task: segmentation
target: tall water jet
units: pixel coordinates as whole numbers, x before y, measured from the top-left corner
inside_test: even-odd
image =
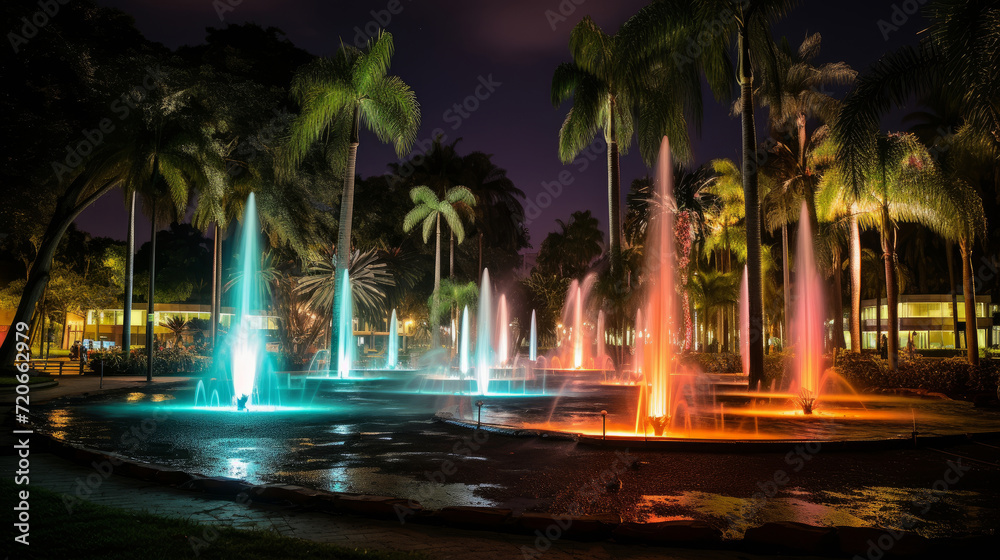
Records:
[[[533,362],[537,360],[537,338],[536,315],[534,308],[531,315],[529,349],[529,360]]]
[[[583,339],[582,332],[583,328],[582,297],[582,291],[579,283],[576,283],[576,289],[573,295],[574,299],[573,330],[573,367],[576,369],[581,369],[583,365]]]
[[[476,363],[475,368],[478,393],[487,395],[492,360],[491,335],[492,331],[491,296],[490,280],[488,270],[484,269],[480,287],[479,306],[479,312],[477,320],[477,332]]]
[[[353,330],[352,311],[353,301],[349,275],[343,273],[339,296],[343,302],[340,308],[339,324],[338,356],[337,369],[339,378],[349,378],[352,364],[354,347],[353,340]]]
[[[740,339],[739,344],[743,375],[749,375],[749,299],[748,276],[748,267],[745,265],[741,283],[739,306],[739,331]],[[757,388],[749,388],[752,390]]]
[[[822,373],[824,344],[824,309],[823,282],[816,268],[814,259],[812,234],[805,201],[803,201],[799,222],[799,231],[796,256],[795,297],[792,331],[792,339],[795,346],[795,376],[800,404],[805,414],[811,414],[815,403],[819,396],[819,380]]]
[[[505,294],[501,294],[498,306],[497,335],[497,365],[501,366],[506,364],[509,358],[509,325],[507,304]]]
[[[606,355],[605,346],[605,316],[603,310],[599,310],[596,331],[595,368],[598,365],[597,360],[601,360],[600,368],[604,367],[603,361]]]
[[[398,362],[398,327],[396,311],[394,308],[391,315],[389,330],[389,336],[387,345],[386,356],[387,356],[386,369],[395,369]]]
[[[676,366],[673,348],[673,339],[676,333],[677,305],[674,287],[675,253],[673,213],[674,206],[672,176],[673,170],[668,140],[665,136],[661,143],[656,172],[656,197],[653,202],[647,242],[648,252],[647,269],[652,280],[646,307],[646,322],[649,333],[649,342],[644,350],[644,371],[647,395],[645,401],[645,410],[640,410],[640,420],[647,420],[658,437],[670,423],[672,408],[671,377]]]
[[[634,338],[634,372],[637,373],[643,371],[645,339],[645,326],[643,320],[642,309],[637,310]]]
[[[470,330],[469,317],[469,311],[468,306],[465,306],[462,314],[459,353],[459,370],[463,377],[469,373],[470,366],[469,361]]]
[[[240,250],[241,275],[238,281],[239,288],[231,351],[232,362],[233,400],[238,409],[243,409],[250,405],[256,382],[261,347],[259,335],[260,317],[254,316],[254,312],[260,309],[261,289],[259,281],[259,263],[261,251],[258,245],[258,223],[255,197],[252,192],[248,197],[245,212]]]

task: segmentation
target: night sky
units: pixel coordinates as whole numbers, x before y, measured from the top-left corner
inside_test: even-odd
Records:
[[[555,219],[567,219],[572,211],[589,209],[600,219],[602,231],[607,231],[607,173],[605,152],[592,153],[590,165],[562,165],[557,156],[557,133],[570,104],[554,109],[550,102],[551,76],[558,63],[570,61],[568,39],[571,28],[586,14],[610,34],[647,2],[639,0],[508,0],[501,2],[469,2],[442,0],[327,1],[323,0],[245,0],[220,16],[215,9],[227,0],[97,0],[102,4],[116,7],[134,16],[138,29],[150,39],[172,47],[202,43],[206,27],[222,27],[229,23],[251,22],[282,29],[294,44],[316,55],[333,55],[341,42],[354,43],[360,29],[376,30],[374,11],[381,13],[384,28],[393,34],[396,50],[391,70],[413,88],[423,109],[419,141],[428,141],[436,128],[444,130],[449,141],[460,137],[459,152],[483,151],[494,155],[494,162],[506,169],[531,202],[543,191],[541,183],[556,180],[562,170],[570,171],[572,183],[528,225],[535,251],[547,233],[556,228]],[[815,63],[844,61],[861,72],[885,52],[916,41],[927,20],[913,15],[885,40],[878,20],[892,21],[894,2],[884,0],[821,2],[807,0],[776,27],[775,37],[787,36],[796,48],[806,33],[821,32],[823,39],[822,51]],[[695,166],[718,157],[739,158],[740,122],[725,106],[707,98],[701,135],[694,137]],[[82,213],[77,226],[94,235],[124,239],[127,219],[121,192],[116,190]],[[391,147],[380,144],[372,133],[362,133],[357,169],[364,176],[386,173],[386,164],[398,160]],[[633,142],[633,149],[621,159],[623,198],[632,180],[648,173]],[[468,106],[478,107],[463,118],[452,109],[475,93],[482,80],[493,81],[492,92]],[[149,225],[141,216],[137,220],[137,243],[148,241]],[[564,20],[550,23],[545,11],[557,12],[575,8]],[[763,112],[758,110],[758,140],[764,140]],[[883,128],[899,128],[898,115],[885,122]],[[385,9],[398,1],[397,15],[390,15]]]

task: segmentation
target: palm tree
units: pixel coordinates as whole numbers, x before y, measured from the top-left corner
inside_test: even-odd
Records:
[[[408,232],[415,228],[418,224],[422,224],[423,239],[425,243],[429,241],[431,230],[436,227],[435,262],[433,300],[431,312],[432,347],[437,348],[440,336],[438,327],[439,313],[439,292],[441,277],[441,218],[443,217],[460,244],[464,241],[465,233],[461,212],[462,207],[475,207],[476,201],[470,190],[462,186],[451,187],[440,200],[431,188],[424,186],[418,186],[411,190],[410,195],[416,207],[404,217],[403,230]]]
[[[347,273],[351,284],[352,308],[357,316],[370,323],[384,319],[388,312],[387,294],[398,284],[389,264],[377,248],[364,251],[355,250],[351,253]],[[331,324],[333,317],[333,303],[338,294],[338,286],[335,282],[338,268],[336,256],[325,252],[308,262],[304,274],[296,280],[295,294],[309,297],[307,307],[318,317],[322,318],[325,325]]]
[[[603,131],[608,153],[609,250],[612,275],[618,274],[622,266],[622,235],[620,201],[621,197],[619,155],[627,152],[638,123],[640,150],[648,163],[655,161],[660,141],[664,135],[670,136],[675,157],[680,161],[690,160],[690,145],[684,113],[687,104],[697,104],[696,117],[700,115],[700,83],[695,80],[677,80],[672,65],[658,66],[650,71],[639,73],[631,59],[635,53],[629,42],[603,32],[588,15],[571,31],[570,46],[573,62],[560,64],[554,72],[552,83],[552,103],[556,108],[572,97],[573,104],[559,132],[559,157],[565,163],[572,162],[580,152],[590,144],[599,131]],[[637,111],[640,117],[637,124],[634,117]]]
[[[750,329],[749,375],[751,387],[757,386],[763,377],[764,329],[763,288],[759,190],[756,160],[757,142],[754,120],[753,82],[755,71],[764,75],[764,80],[774,80],[774,69],[766,63],[773,59],[765,54],[776,49],[769,30],[771,25],[797,3],[793,0],[659,0],[643,8],[620,33],[628,37],[627,44],[638,52],[636,56],[651,66],[683,66],[696,81],[702,71],[717,97],[725,97],[731,89],[732,64],[729,53],[731,40],[735,37],[738,47],[738,65],[737,80],[740,86],[740,112],[742,119],[743,184],[746,222]],[[693,59],[680,54],[696,50],[698,54]]]
[[[967,302],[974,302],[974,288],[971,284],[971,249],[976,237],[985,238],[985,221],[981,201],[972,189],[963,181],[941,175],[926,148],[911,134],[879,135],[869,143],[875,150],[872,158],[866,158],[867,165],[862,168],[851,168],[849,161],[824,173],[821,188],[824,202],[857,208],[860,226],[874,227],[879,232],[884,261],[889,330],[888,347],[890,369],[895,370],[898,364],[898,300],[899,286],[896,258],[896,238],[897,222],[915,222],[930,228],[946,239],[959,243],[962,253]],[[966,306],[966,314],[971,323],[967,328],[970,363],[978,358],[974,303]],[[849,181],[852,171],[856,182]]]
[[[174,344],[176,348],[182,341],[183,333],[189,329],[189,321],[179,316],[173,316],[164,321],[159,322],[159,326],[166,328],[174,333]]]
[[[313,146],[322,140],[327,148],[326,155],[332,169],[343,170],[344,186],[341,198],[337,253],[337,261],[345,272],[351,249],[351,226],[359,131],[362,123],[383,142],[392,143],[400,158],[410,149],[419,127],[420,117],[419,105],[413,92],[399,77],[387,75],[394,48],[391,34],[383,32],[370,40],[364,52],[345,44],[332,58],[321,58],[303,67],[296,73],[291,90],[292,96],[303,108],[292,124],[283,169],[291,169],[299,165]],[[338,297],[334,302],[334,316],[338,316],[341,303]],[[336,341],[337,334],[335,327],[331,340]]]

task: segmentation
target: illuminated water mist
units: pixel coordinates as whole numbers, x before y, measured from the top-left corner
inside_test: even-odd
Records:
[[[477,324],[477,337],[475,370],[478,393],[484,395],[488,393],[490,372],[492,364],[492,353],[491,342],[492,338],[491,319],[492,300],[489,274],[488,270],[484,268],[480,289]]]
[[[530,328],[529,353],[529,360],[533,362],[537,360],[537,338],[536,315],[535,310],[532,310]]]
[[[505,294],[501,294],[498,305],[497,336],[497,366],[501,366],[507,363],[509,356],[509,324],[507,303]]]
[[[395,369],[398,362],[398,327],[396,310],[393,309],[390,320],[389,331],[386,354],[387,359],[385,369]]]
[[[470,368],[469,359],[470,337],[469,310],[466,305],[463,311],[461,323],[461,333],[459,353],[459,368],[462,375],[465,376],[469,373]]]
[[[338,359],[337,366],[338,376],[342,378],[349,377],[351,367],[353,363],[353,347],[352,294],[349,275],[344,272],[340,281],[341,287],[339,295],[342,301],[338,323]]]
[[[823,283],[816,268],[814,259],[812,235],[805,201],[803,203],[800,217],[796,256],[795,287],[795,298],[792,334],[794,348],[797,389],[802,400],[815,399],[819,397],[819,382],[823,366],[824,334],[824,308]]]
[[[649,225],[647,267],[651,272],[651,286],[645,308],[647,329],[649,336],[644,352],[643,370],[647,386],[645,415],[640,408],[640,420],[647,420],[653,426],[655,435],[660,435],[669,423],[672,410],[671,379],[676,364],[673,348],[673,339],[676,330],[677,306],[674,284],[675,257],[674,236],[672,165],[668,139],[664,137],[660,148],[656,172],[656,195]]]
[[[261,253],[258,243],[258,224],[255,197],[252,192],[248,198],[245,211],[240,252],[240,261],[241,270],[238,282],[238,297],[230,344],[233,387],[233,404],[240,408],[252,404],[256,380],[261,347],[258,330],[260,318],[254,316],[254,311],[260,309],[259,261]]]

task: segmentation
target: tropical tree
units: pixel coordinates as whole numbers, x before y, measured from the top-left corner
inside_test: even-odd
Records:
[[[659,65],[641,72],[632,59],[636,52],[629,41],[606,33],[587,15],[573,30],[570,39],[570,50],[574,62],[559,64],[554,73],[552,83],[552,103],[557,108],[572,97],[573,104],[560,130],[558,155],[565,164],[571,162],[591,143],[598,132],[603,132],[608,158],[609,249],[611,274],[619,274],[622,266],[622,246],[620,166],[620,155],[628,152],[634,132],[638,132],[640,150],[648,164],[654,162],[663,135],[670,136],[675,157],[680,161],[690,160],[690,145],[684,111],[694,105],[693,116],[700,118],[700,83],[696,80],[678,80],[673,65]]]
[[[492,162],[492,155],[481,152],[473,152],[463,158],[461,184],[466,185],[476,198],[475,213],[472,232],[478,239],[478,263],[475,277],[480,278],[486,265],[483,255],[484,244],[489,247],[501,249],[514,255],[521,249],[529,246],[527,234],[524,224],[524,209],[521,201],[525,198],[524,192],[517,188],[507,175],[507,171]]]
[[[166,328],[174,334],[174,345],[179,346],[182,341],[184,332],[186,332],[189,328],[189,321],[180,316],[173,316],[164,321],[159,322],[159,326]]]
[[[740,112],[742,119],[743,184],[746,222],[750,328],[749,378],[751,387],[757,386],[763,377],[764,324],[762,263],[759,186],[756,160],[758,146],[754,122],[754,72],[764,75],[764,80],[775,79],[774,57],[765,55],[775,50],[769,27],[797,2],[790,0],[658,0],[640,10],[619,33],[628,37],[626,42],[646,67],[679,66],[687,69],[688,81],[697,80],[701,71],[718,97],[725,97],[731,90],[732,63],[729,52],[731,42],[734,37],[738,46],[738,65],[737,80],[740,86]]]
[[[868,164],[862,168],[851,167],[849,162],[827,171],[822,180],[823,204],[851,206],[858,210],[860,227],[871,227],[879,232],[884,261],[889,330],[888,343],[889,366],[894,371],[898,366],[898,304],[899,285],[897,265],[897,222],[915,222],[930,228],[943,237],[957,242],[962,248],[966,302],[974,302],[971,267],[971,249],[976,237],[985,238],[985,220],[979,196],[964,182],[943,177],[926,148],[911,134],[879,135],[869,143],[875,150],[873,157],[864,159]],[[972,321],[966,326],[971,363],[978,357],[975,311],[973,304],[966,306],[967,319]]]
[[[598,226],[598,219],[592,216],[590,210],[573,212],[568,222],[556,220],[560,230],[548,234],[541,244],[536,265],[541,272],[554,273],[566,278],[580,277],[602,252],[601,240],[603,236]]]
[[[291,90],[292,96],[301,106],[301,111],[292,124],[281,168],[287,170],[296,168],[316,144],[322,141],[326,158],[331,168],[343,174],[344,185],[340,203],[340,215],[337,247],[337,261],[345,273],[351,249],[351,226],[359,133],[362,124],[377,135],[380,141],[392,144],[400,158],[410,149],[419,127],[420,117],[419,105],[413,92],[399,77],[387,75],[394,48],[391,34],[383,32],[368,42],[365,51],[344,44],[333,57],[319,59],[303,67],[296,73]],[[340,297],[334,299],[334,317],[339,315]],[[336,325],[331,340],[337,339]]]
[[[441,199],[433,190],[426,186],[418,186],[411,190],[411,198],[415,206],[404,218],[403,230],[408,232],[415,228],[418,224],[422,224],[422,234],[425,244],[429,241],[432,229],[436,229],[434,286],[432,298],[433,302],[431,308],[432,347],[437,348],[440,336],[438,327],[439,313],[439,292],[441,277],[441,219],[444,218],[447,225],[455,235],[459,244],[464,241],[465,233],[462,217],[465,208],[473,208],[477,202],[471,191],[463,186],[451,187]]]
[[[352,300],[350,303],[355,314],[368,322],[383,321],[388,312],[387,294],[396,286],[397,282],[388,264],[376,248],[365,251],[353,251],[346,271],[350,280]],[[295,279],[294,295],[308,297],[307,307],[325,326],[333,323],[333,302],[339,295],[336,281],[338,268],[336,257],[328,252],[321,252],[317,257],[308,262],[303,275]]]

